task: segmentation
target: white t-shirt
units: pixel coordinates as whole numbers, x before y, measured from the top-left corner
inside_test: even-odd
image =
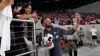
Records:
[[[96,36],[97,34],[96,35],[97,29],[96,28],[92,28],[91,30],[90,28],[90,33],[91,31],[92,35]]]
[[[8,24],[10,24],[13,16],[12,15],[12,9],[10,4],[7,6],[1,11],[0,12],[1,15],[0,16],[4,16],[9,17],[10,17],[8,21]],[[0,38],[2,33],[2,29],[3,21],[6,20],[1,17],[0,18]]]
[[[47,48],[52,49],[54,46],[53,39],[53,35],[48,33],[46,37],[44,37],[44,44],[45,46],[48,40],[49,43],[48,38],[51,37],[51,39],[52,45]]]
[[[69,40],[73,40],[78,39],[77,33],[76,32],[72,35],[66,35],[68,41]]]
[[[73,40],[74,38],[74,36],[72,35],[67,35],[67,40]]]
[[[10,24],[12,20],[12,9],[10,4],[4,8],[0,13],[0,37],[2,37],[1,43],[1,47],[0,54],[1,56],[5,56],[5,51],[11,50],[10,49],[10,44],[11,46],[10,39],[11,41],[10,36]]]

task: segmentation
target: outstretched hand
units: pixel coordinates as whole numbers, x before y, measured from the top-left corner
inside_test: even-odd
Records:
[[[37,14],[35,10],[32,14],[32,16],[36,18],[37,16]]]
[[[34,20],[36,24],[38,21],[38,16],[35,10],[32,14],[32,15],[35,20]]]

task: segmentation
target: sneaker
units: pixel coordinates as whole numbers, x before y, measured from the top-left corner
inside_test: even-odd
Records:
[[[90,43],[94,45],[94,43],[92,42]]]
[[[90,44],[92,44],[92,42],[87,42]]]
[[[97,41],[96,43],[95,41],[95,45],[98,45]]]

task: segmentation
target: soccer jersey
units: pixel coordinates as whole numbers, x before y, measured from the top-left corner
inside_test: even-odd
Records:
[[[48,30],[44,29],[44,35],[48,34],[48,33],[54,36],[53,37],[54,48],[50,49],[50,56],[62,56],[62,52],[60,44],[60,40],[61,42],[60,38],[62,34],[67,35],[71,35],[76,31],[73,29],[69,30],[65,30],[57,27],[53,27],[53,25],[51,31],[46,31]],[[39,44],[41,45],[42,38],[40,33],[39,37],[40,35],[39,40]]]

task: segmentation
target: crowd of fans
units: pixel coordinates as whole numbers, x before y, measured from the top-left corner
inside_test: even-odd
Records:
[[[75,18],[81,18],[81,21],[79,23],[83,25],[90,24],[99,24],[100,22],[100,14],[92,13],[82,13],[78,14],[80,13],[74,13],[76,12],[70,13],[62,10],[58,11],[60,10],[56,11],[46,11],[48,12],[44,11],[40,12],[37,13],[37,11],[33,11],[32,8],[31,4],[29,3],[25,3],[23,6],[21,3],[17,3],[19,4],[16,4],[12,11],[13,13],[13,18],[15,18],[25,20],[34,20],[35,23],[37,23],[39,18],[41,19],[45,17],[47,17],[51,19],[52,21],[52,23],[62,25],[73,25],[75,21]],[[33,46],[32,41],[32,37],[33,35],[31,34],[33,30],[33,24],[26,22],[13,22],[12,21],[11,26],[15,26],[16,27],[11,27],[11,32],[15,32],[12,34],[11,35],[11,48],[12,48],[9,52],[8,50],[7,56],[11,56],[12,54],[12,56],[23,53],[28,52],[28,50],[30,51],[34,49]],[[66,46],[68,42],[66,41],[65,43],[62,35],[61,43],[61,47]],[[40,42],[39,44],[38,42],[42,40],[38,39],[37,38],[37,43],[35,45],[38,46],[42,43]],[[42,22],[43,26],[45,24],[45,27],[46,25],[48,29],[48,27],[46,23]],[[68,40],[69,37],[67,36],[68,37],[67,39],[69,42],[70,43],[75,39],[70,40],[72,41]],[[66,31],[63,33],[68,34],[68,33],[73,34],[71,33]],[[49,46],[49,43],[46,43],[48,46],[46,47],[50,47]],[[26,26],[24,27],[17,27],[19,26]],[[32,56],[35,54],[32,54],[34,53],[30,54]],[[55,32],[55,33],[53,34],[59,34]],[[24,49],[22,50],[20,52],[20,49]],[[58,35],[57,35],[56,40],[58,37]],[[49,25],[49,27],[53,27],[51,26]],[[71,27],[69,30],[71,31]],[[62,32],[64,31],[62,28]],[[79,26],[74,27],[76,28]],[[13,51],[18,50],[15,52]],[[73,50],[76,51],[77,53],[77,50]],[[58,28],[57,28],[57,29],[61,30]],[[59,53],[60,53],[60,52],[58,49]],[[44,21],[46,20],[45,18]],[[77,29],[72,29],[75,30]],[[60,49],[59,46],[58,48]],[[78,21],[77,19],[76,21]],[[47,20],[46,22],[48,22]],[[60,32],[59,30],[58,32]],[[27,47],[28,45],[28,49]],[[51,24],[51,21],[50,22]],[[59,35],[60,37],[60,34]]]
[[[64,11],[60,10],[61,11],[46,11],[48,12],[45,11],[39,12],[41,16],[41,17],[45,17],[48,16],[52,19],[52,23],[62,25],[72,25],[73,23],[73,21],[75,17],[75,12],[70,12],[72,13]],[[94,13],[79,13],[81,18],[81,22],[80,23],[81,25],[94,24],[99,24],[100,22],[100,14]]]
[[[64,10],[55,10],[55,11],[52,10],[52,11],[46,11],[45,9],[44,11],[37,11],[38,12],[38,14],[40,16],[39,19],[44,18],[44,17],[50,17],[52,19],[52,23],[54,23],[54,24],[59,24],[59,25],[73,25],[75,23],[73,22],[75,17],[75,12],[68,12]],[[97,14],[97,13],[79,13],[81,19],[80,23],[81,25],[87,25],[87,24],[99,24],[100,23],[100,14]],[[14,15],[13,15],[15,19],[17,17],[18,19],[19,15],[16,16],[16,14],[19,14],[19,12],[22,12],[24,10],[20,11],[22,7],[22,5],[19,4],[15,6],[15,8],[14,8],[13,13]],[[15,11],[17,11],[15,12]],[[16,7],[17,6],[17,7]],[[17,13],[16,12],[17,12]]]

